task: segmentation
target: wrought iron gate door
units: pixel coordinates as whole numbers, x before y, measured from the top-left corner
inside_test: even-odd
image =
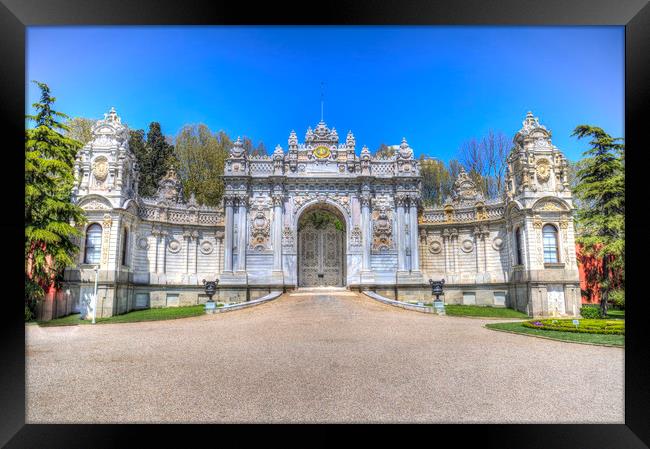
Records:
[[[343,278],[344,274],[343,267],[343,246],[345,233],[336,229],[333,223],[329,223],[321,229],[317,229],[309,223],[300,231],[299,244],[299,258],[298,262],[299,276],[299,286],[305,287],[316,286],[344,286]]]

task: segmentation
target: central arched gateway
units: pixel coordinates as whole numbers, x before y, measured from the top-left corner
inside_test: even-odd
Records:
[[[346,262],[345,246],[346,239],[345,220],[337,209],[325,204],[309,208],[302,213],[298,222],[298,286],[303,287],[330,286],[345,286],[345,274]]]

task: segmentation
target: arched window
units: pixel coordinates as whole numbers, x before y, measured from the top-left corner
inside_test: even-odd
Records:
[[[543,239],[544,261],[546,263],[558,263],[559,261],[558,241],[557,236],[557,229],[552,225],[548,224],[543,227]]]
[[[521,227],[517,227],[515,234],[516,246],[516,265],[523,265],[523,252],[521,242]]]
[[[99,264],[100,262],[101,243],[102,233],[102,227],[96,223],[91,225],[87,228],[85,244],[84,263],[89,264]]]
[[[122,265],[124,266],[128,266],[128,233],[127,228],[124,228],[123,234],[122,245]]]

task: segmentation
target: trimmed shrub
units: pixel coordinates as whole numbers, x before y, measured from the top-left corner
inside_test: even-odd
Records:
[[[601,312],[599,307],[589,306],[583,306],[580,311],[580,315],[585,319],[597,319],[602,318]]]
[[[609,296],[610,302],[611,300],[612,305],[621,310],[625,310],[625,291],[622,289],[618,289],[611,292],[610,292]]]
[[[602,334],[611,335],[625,335],[625,324],[623,320],[584,319],[580,321],[577,327],[573,324],[573,320],[563,319],[547,319],[543,320],[533,320],[522,323],[523,327],[551,331],[558,331],[580,333]]]

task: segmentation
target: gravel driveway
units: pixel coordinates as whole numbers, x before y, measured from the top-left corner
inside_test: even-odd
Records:
[[[270,303],[238,311],[170,321],[45,328],[26,326],[27,423],[351,422],[528,423],[624,423],[624,349],[557,342],[488,330],[483,325],[494,320],[436,316],[395,308],[351,292],[286,294]]]

